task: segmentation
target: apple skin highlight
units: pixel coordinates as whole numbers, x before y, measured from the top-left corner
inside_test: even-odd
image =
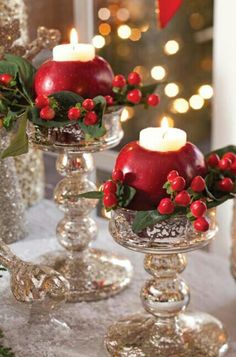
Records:
[[[148,150],[140,146],[138,141],[133,141],[123,147],[116,160],[115,169],[122,171],[124,176],[124,183],[135,188],[137,192],[129,207],[128,208],[135,210],[144,210],[155,209],[162,198],[167,196],[163,186],[167,180],[167,176],[171,170],[177,170],[185,179],[188,186],[195,176],[199,175],[205,177],[207,170],[204,156],[202,153],[196,146],[189,142],[178,151],[161,152]]]

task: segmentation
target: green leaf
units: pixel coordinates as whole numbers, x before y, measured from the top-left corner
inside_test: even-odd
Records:
[[[19,80],[22,86],[23,92],[31,99],[33,92],[33,84],[34,76],[36,72],[36,70],[30,62],[25,59],[21,57],[10,54],[5,54],[5,59],[9,62],[15,65],[18,69],[19,76]]]
[[[50,98],[54,98],[59,102],[60,106],[67,110],[71,107],[76,105],[75,104],[79,102],[81,103],[84,99],[79,95],[73,92],[67,91],[59,91],[61,92],[56,92],[49,96]]]
[[[133,187],[126,185],[123,184],[118,186],[117,194],[118,198],[118,202],[120,207],[127,207],[134,197],[136,193],[136,191]]]
[[[15,64],[7,62],[8,61],[3,60],[1,61],[0,62],[0,74],[8,74],[12,75],[13,79],[14,77],[15,79],[18,72],[18,68]]]
[[[144,96],[154,93],[158,85],[159,84],[156,83],[148,85],[141,87],[140,88],[140,89],[143,95]]]
[[[230,199],[234,199],[235,197],[236,196],[232,194],[228,194],[226,195],[225,195],[219,199],[213,201],[207,202],[206,203],[208,209],[216,207],[222,204],[228,200]]]
[[[8,148],[3,151],[0,156],[1,160],[2,159],[12,156],[18,156],[24,154],[28,152],[28,138],[26,133],[27,119],[27,113],[25,112],[19,119],[19,124],[18,129],[16,133],[13,137]]]
[[[133,223],[132,228],[135,233],[139,233],[140,232],[144,229],[157,223],[167,219],[171,216],[167,215],[160,215],[157,210],[153,210],[151,211],[139,211],[137,212]]]
[[[34,107],[30,109],[29,114],[29,120],[35,124],[35,125],[42,126],[48,128],[57,127],[57,128],[66,126],[67,125],[71,125],[71,123],[66,116],[60,117],[62,116],[56,116],[54,120],[47,121],[40,118],[39,114],[40,110],[38,108]]]
[[[101,137],[105,135],[106,131],[105,127],[102,126],[101,123],[95,125],[91,125],[89,126],[85,125],[82,121],[79,121],[78,123],[82,130],[92,138],[96,138],[96,139]]]
[[[81,198],[96,199],[102,199],[103,197],[103,192],[101,191],[91,191],[89,192],[83,193],[78,196]]]
[[[206,158],[210,156],[213,153],[215,153],[221,157],[226,153],[228,152],[232,152],[236,154],[236,146],[234,145],[228,145],[228,146],[220,148],[220,149],[215,150],[211,152],[206,155]]]

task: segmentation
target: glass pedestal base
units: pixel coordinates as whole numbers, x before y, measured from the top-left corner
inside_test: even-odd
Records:
[[[74,253],[70,256],[65,252],[61,251],[47,254],[42,258],[43,262],[52,267],[63,275],[70,282],[70,289],[67,300],[68,302],[87,301],[92,301],[107,298],[120,292],[129,284],[132,276],[132,266],[128,259],[123,258],[111,253],[102,250],[94,249],[89,249],[79,253]]]
[[[163,319],[159,319],[146,314],[137,314],[124,317],[109,328],[107,334],[105,341],[106,347],[111,356],[122,357],[202,357],[219,357],[224,355],[228,348],[227,335],[220,321],[209,315],[204,313],[181,313],[178,318]]]

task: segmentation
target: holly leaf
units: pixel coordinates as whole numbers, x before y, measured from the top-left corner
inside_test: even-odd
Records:
[[[80,198],[95,199],[102,199],[103,197],[103,192],[101,191],[89,191],[91,192],[86,192],[79,195]]]
[[[36,72],[36,70],[30,62],[25,59],[21,57],[10,54],[5,54],[5,59],[11,64],[12,64],[17,67],[17,71],[19,76],[19,80],[22,86],[22,89],[25,95],[29,97],[30,100],[33,94],[33,84],[34,76]]]
[[[134,197],[136,193],[136,191],[133,187],[126,185],[123,184],[118,186],[117,194],[118,198],[118,203],[120,207],[127,207]]]
[[[18,68],[15,64],[7,62],[8,61],[2,60],[0,62],[0,74],[9,74],[14,78],[16,78],[16,76],[18,72]]]
[[[27,119],[27,113],[25,112],[19,119],[19,123],[17,132],[16,133],[13,137],[11,141],[9,146],[1,153],[0,158],[3,159],[13,156],[18,156],[24,154],[28,152],[28,138],[26,133]]]

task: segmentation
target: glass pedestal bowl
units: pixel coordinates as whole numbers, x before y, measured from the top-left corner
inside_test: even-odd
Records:
[[[147,313],[137,314],[124,317],[109,328],[105,340],[105,344],[110,355],[118,357],[210,357],[223,356],[228,348],[228,340],[227,335],[220,321],[207,314],[199,312],[185,312],[190,300],[190,293],[187,284],[179,275],[185,268],[187,263],[184,253],[203,247],[214,238],[217,228],[215,221],[215,210],[209,210],[208,215],[210,223],[210,228],[208,232],[201,234],[196,233],[190,222],[183,216],[169,219],[147,228],[139,234],[135,234],[132,229],[135,212],[123,209],[118,209],[114,213],[110,223],[110,232],[116,242],[127,248],[138,252],[145,253],[144,265],[145,269],[152,277],[144,285],[141,291],[141,301]]]
[[[59,222],[56,229],[58,241],[65,251],[55,252],[42,257],[42,262],[62,274],[70,282],[70,290],[68,296],[68,302],[85,301],[91,301],[106,298],[120,292],[129,284],[132,274],[132,267],[129,260],[103,250],[90,248],[91,242],[96,238],[98,231],[95,221],[89,215],[90,211],[96,207],[97,201],[78,197],[82,193],[96,190],[95,184],[88,179],[88,175],[94,170],[94,165],[92,153],[108,149],[117,145],[123,136],[120,121],[121,110],[104,115],[103,121],[106,131],[106,135],[97,140],[86,141],[83,133],[74,126],[66,127],[60,130],[56,128],[49,129],[36,127],[31,125],[28,130],[28,134],[31,144],[44,151],[51,151],[58,154],[56,165],[57,172],[64,177],[57,185],[54,192],[55,202],[64,213],[64,217]]]

